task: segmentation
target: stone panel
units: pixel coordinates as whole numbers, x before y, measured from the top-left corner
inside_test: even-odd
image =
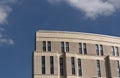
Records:
[[[55,41],[51,41],[51,52],[52,52],[56,53],[61,52],[61,46],[60,42]]]
[[[120,58],[120,47],[118,47],[119,55]]]
[[[96,51],[95,44],[91,44],[87,43],[87,54],[90,55],[96,55]]]
[[[106,77],[106,71],[105,66],[105,62],[106,61],[102,60],[100,62],[101,74],[102,77]]]
[[[117,77],[117,68],[116,61],[114,60],[110,60],[110,64],[112,77]]]
[[[72,42],[70,42],[69,45],[69,49],[70,53],[76,54],[78,51],[78,43]]]
[[[46,73],[46,74],[50,74],[50,56],[45,56],[45,63],[46,71],[45,69]]]
[[[36,41],[36,51],[38,52],[42,52],[42,41]]]
[[[57,75],[59,74],[59,61],[57,56],[54,56],[54,74]]]
[[[81,60],[82,68],[82,74],[83,72],[82,77],[84,78],[88,78],[97,77],[97,67],[96,60],[92,60],[86,59],[88,60],[83,59]]]
[[[33,65],[34,67],[33,66],[34,74],[41,74],[41,57],[39,56],[34,56],[34,63]]]
[[[111,57],[112,53],[111,50],[111,46],[109,46],[103,45],[103,49],[104,55],[107,55],[105,56],[110,55]]]
[[[66,68],[67,72],[66,72],[68,76],[71,76],[72,75],[72,71],[71,62],[71,58],[70,57],[66,57]]]

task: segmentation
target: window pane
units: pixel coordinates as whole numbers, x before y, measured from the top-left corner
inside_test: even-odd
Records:
[[[115,47],[116,52],[116,56],[120,56],[119,55],[118,47]]]
[[[101,61],[97,60],[97,67],[98,77],[101,77],[101,73],[100,66],[100,62]]]
[[[69,42],[66,42],[66,52],[69,52]]]
[[[72,70],[72,74],[75,75],[75,68],[74,57],[71,57],[71,62]]]
[[[50,73],[53,74],[54,74],[54,60],[53,56],[50,56]]]
[[[46,41],[43,41],[43,51],[46,51]]]
[[[79,76],[82,76],[82,70],[81,63],[81,59],[78,59],[78,70]]]
[[[111,47],[112,53],[112,55],[115,56],[115,53],[114,46]]]
[[[61,42],[61,51],[64,52],[64,42]]]
[[[120,77],[120,65],[118,60],[116,61],[117,67],[118,77]]]
[[[103,53],[103,45],[100,45],[100,51],[101,55],[105,55]]]
[[[87,54],[86,43],[83,43],[83,46],[84,54]]]
[[[79,53],[82,54],[82,43],[79,43]]]
[[[64,75],[64,71],[63,64],[63,59],[64,58],[60,57],[60,75]]]
[[[96,54],[99,55],[99,47],[97,43],[96,46]]]
[[[52,42],[48,41],[48,51],[51,51],[51,43]]]
[[[42,56],[42,74],[45,74],[45,56]]]

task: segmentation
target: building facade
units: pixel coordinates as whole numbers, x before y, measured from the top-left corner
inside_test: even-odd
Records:
[[[103,35],[87,33],[75,32],[56,31],[52,31],[40,30],[36,32],[35,46],[35,50],[33,53],[33,78],[120,78],[120,38],[118,37]]]

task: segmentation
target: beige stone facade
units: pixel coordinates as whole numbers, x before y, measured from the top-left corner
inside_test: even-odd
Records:
[[[103,35],[94,34],[88,33],[74,32],[56,31],[52,31],[40,30],[36,32],[35,46],[35,50],[33,54],[33,78],[120,78],[120,38],[118,37]],[[46,57],[45,58],[45,60],[43,62],[42,56]],[[53,56],[53,59],[51,63],[50,57]],[[64,61],[60,62],[60,58],[64,59],[62,60]],[[64,43],[63,49],[62,47],[62,42]],[[78,59],[80,59],[80,63],[78,63]],[[61,75],[61,71],[63,71],[63,75]],[[45,48],[45,51],[43,51],[43,48]],[[51,74],[52,70],[54,72]],[[64,52],[61,50],[64,49]],[[44,41],[45,43],[45,44],[43,43]],[[43,71],[44,69],[45,71],[45,72]],[[73,57],[73,62],[72,60]],[[50,45],[49,43],[50,41]]]

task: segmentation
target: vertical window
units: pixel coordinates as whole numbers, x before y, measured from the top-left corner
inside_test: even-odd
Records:
[[[82,54],[82,43],[79,43],[79,53]]]
[[[75,75],[75,62],[73,61],[75,61],[73,56],[72,58],[71,56],[71,62],[72,70],[72,74]]]
[[[112,55],[115,56],[119,56],[119,51],[118,47],[114,46],[111,47],[112,51]]]
[[[81,63],[81,59],[78,59],[78,70],[79,76],[82,76],[82,70]]]
[[[61,42],[61,52],[69,52],[69,42]]]
[[[104,55],[103,52],[103,45],[100,45],[96,44],[96,54],[98,55],[102,55],[100,56]]]
[[[115,56],[115,53],[114,46],[111,47],[112,51],[112,55]]]
[[[62,67],[64,67],[63,63],[63,59],[64,58],[60,57],[60,75],[64,75],[64,68]]]
[[[115,47],[116,55],[116,56],[120,56],[119,55],[118,47]]]
[[[53,74],[54,74],[54,60],[53,56],[50,56],[50,73]]]
[[[61,42],[61,51],[64,52],[65,52],[64,47],[64,42]]]
[[[43,51],[46,51],[46,41],[43,41]]]
[[[117,67],[118,77],[120,77],[120,65],[118,60],[116,61]]]
[[[99,55],[99,47],[97,43],[96,46],[96,54]]]
[[[83,46],[84,54],[87,54],[86,43],[83,43]]]
[[[51,51],[51,41],[48,41],[47,43],[48,47],[48,51]]]
[[[66,42],[66,52],[69,52],[69,42]]]
[[[45,74],[45,56],[42,56],[42,74]]]
[[[101,73],[100,66],[100,60],[97,60],[97,67],[98,77],[101,77]]]
[[[103,53],[103,45],[100,45],[100,51],[101,55],[105,55]]]

